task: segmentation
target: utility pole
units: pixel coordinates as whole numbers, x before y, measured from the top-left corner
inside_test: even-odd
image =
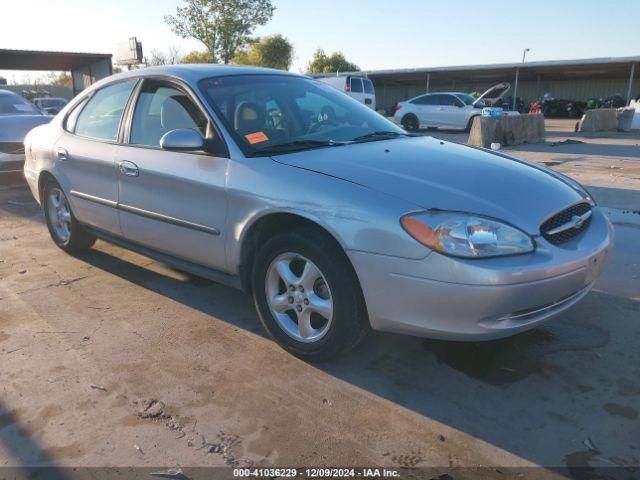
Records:
[[[514,89],[513,98],[512,108],[515,112],[516,109],[517,95],[518,86],[519,74],[519,68],[516,68],[516,72]],[[522,64],[524,64],[526,55],[526,53],[530,51],[530,48],[524,48],[523,51],[522,60]]]

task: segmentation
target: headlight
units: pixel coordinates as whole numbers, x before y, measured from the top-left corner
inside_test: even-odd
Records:
[[[408,214],[401,218],[401,225],[417,241],[432,249],[445,254],[468,258],[479,258],[519,254],[531,252],[535,249],[535,244],[530,236],[516,228],[499,221],[470,214],[454,212],[432,211]]]

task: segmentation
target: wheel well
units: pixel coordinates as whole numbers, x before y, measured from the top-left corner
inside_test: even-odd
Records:
[[[42,204],[42,199],[44,187],[47,182],[47,181],[51,180],[56,181],[55,178],[50,172],[46,171],[41,171],[39,175],[38,182],[38,191],[40,203]]]
[[[273,213],[265,216],[256,221],[250,228],[246,234],[242,244],[240,256],[240,266],[239,270],[240,278],[243,289],[247,292],[251,292],[251,278],[256,252],[267,240],[276,234],[285,231],[289,231],[301,228],[309,228],[317,230],[319,234],[324,236],[332,241],[342,249],[341,245],[330,232],[313,221],[299,215],[287,213]]]

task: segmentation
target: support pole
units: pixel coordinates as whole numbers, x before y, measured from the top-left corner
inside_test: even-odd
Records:
[[[429,93],[430,89],[430,73],[427,73],[426,80],[426,93]]]
[[[631,63],[631,69],[629,79],[627,92],[627,96],[626,101],[627,99],[627,105],[629,105],[631,101],[632,90],[635,71],[635,63]]]
[[[518,88],[519,72],[519,68],[516,68],[515,81],[513,97],[513,101],[512,108],[515,112],[516,109],[517,95]]]

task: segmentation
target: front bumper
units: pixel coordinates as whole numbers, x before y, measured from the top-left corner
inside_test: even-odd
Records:
[[[25,157],[23,153],[0,153],[0,183],[10,183],[18,179],[23,179],[23,172]]]
[[[487,340],[508,336],[534,327],[554,317],[576,303],[588,293],[601,272],[612,245],[614,228],[601,211],[595,207],[591,225],[573,240],[559,246],[551,245],[542,238],[536,238],[539,247],[533,254],[489,259],[459,259],[432,252],[420,261],[354,251],[348,253],[362,285],[372,329],[450,340]]]

